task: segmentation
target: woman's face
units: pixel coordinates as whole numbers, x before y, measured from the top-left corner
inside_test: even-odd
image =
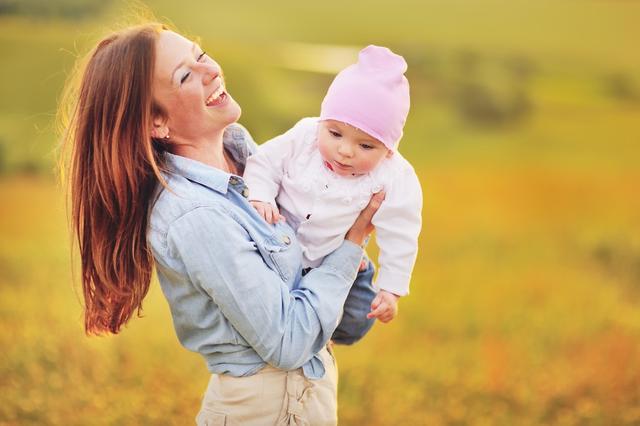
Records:
[[[222,129],[239,119],[242,110],[226,91],[220,66],[195,43],[171,31],[162,31],[157,42],[154,82],[154,98],[166,111],[168,120],[166,124],[171,140],[178,141],[194,142]]]

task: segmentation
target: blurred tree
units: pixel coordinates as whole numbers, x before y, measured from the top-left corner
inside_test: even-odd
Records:
[[[93,17],[103,11],[111,2],[111,0],[54,0],[50,1],[46,0],[0,0],[0,15],[22,15],[36,17],[78,19],[89,17]]]
[[[458,116],[466,123],[480,125],[499,125],[525,118],[532,111],[533,106],[529,93],[530,78],[536,70],[533,63],[526,58],[519,56],[513,56],[505,59],[491,60],[483,58],[475,51],[463,50],[457,54],[454,60],[454,76],[452,84],[451,101],[454,109]]]
[[[4,174],[6,170],[6,149],[3,140],[0,139],[0,175]]]
[[[28,158],[16,164],[12,169],[13,172],[23,176],[35,176],[44,174],[45,169],[42,164],[35,159]]]
[[[619,240],[617,241],[602,241],[595,246],[592,251],[592,258],[604,274],[615,279],[614,281],[620,283],[625,291],[627,296],[640,301],[640,247],[634,246],[630,240]]]
[[[640,102],[640,90],[635,83],[633,79],[630,75],[620,72],[611,74],[604,76],[604,84],[606,92],[615,99],[628,102]]]
[[[535,64],[526,57],[517,55],[508,57],[504,61],[504,67],[514,82],[525,83],[529,82],[530,78],[535,74],[536,70]]]

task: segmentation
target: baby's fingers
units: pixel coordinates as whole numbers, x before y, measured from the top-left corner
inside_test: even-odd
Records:
[[[258,203],[253,204],[254,207],[261,217],[262,216],[266,221],[266,216],[265,209],[263,205]]]
[[[384,323],[387,323],[391,321],[395,316],[392,310],[390,308],[390,310],[384,313],[378,317],[378,320]]]
[[[282,216],[279,213],[279,211],[277,207],[270,204],[269,203],[267,209],[269,210],[270,218],[271,219],[267,221],[271,224],[274,224],[279,221]]]
[[[380,293],[378,293],[375,297],[371,304],[371,309],[372,311],[376,309],[382,302],[382,297]]]
[[[384,314],[389,308],[389,306],[385,303],[381,303],[369,313],[367,314],[367,318],[369,319],[374,318],[378,318]]]
[[[271,207],[272,206],[266,206],[265,209],[265,219],[269,224],[273,224],[273,211]]]
[[[367,261],[364,259],[362,259],[359,266],[359,271],[361,272],[365,270],[366,270],[367,266]]]

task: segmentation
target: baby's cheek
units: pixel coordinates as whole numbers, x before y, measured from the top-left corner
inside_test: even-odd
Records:
[[[318,149],[323,159],[327,160],[330,156],[330,151],[326,144],[321,143],[318,145]]]
[[[377,165],[377,161],[370,159],[364,159],[361,163],[361,169],[364,171],[368,172],[373,170]]]

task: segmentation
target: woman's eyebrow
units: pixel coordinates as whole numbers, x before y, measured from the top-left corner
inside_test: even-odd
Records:
[[[183,59],[174,69],[171,74],[170,79],[172,81],[173,81],[175,72],[181,67],[185,64],[186,60],[187,59]],[[192,54],[195,54],[195,51],[197,46],[195,42],[193,43],[192,44],[192,50],[191,48]]]

